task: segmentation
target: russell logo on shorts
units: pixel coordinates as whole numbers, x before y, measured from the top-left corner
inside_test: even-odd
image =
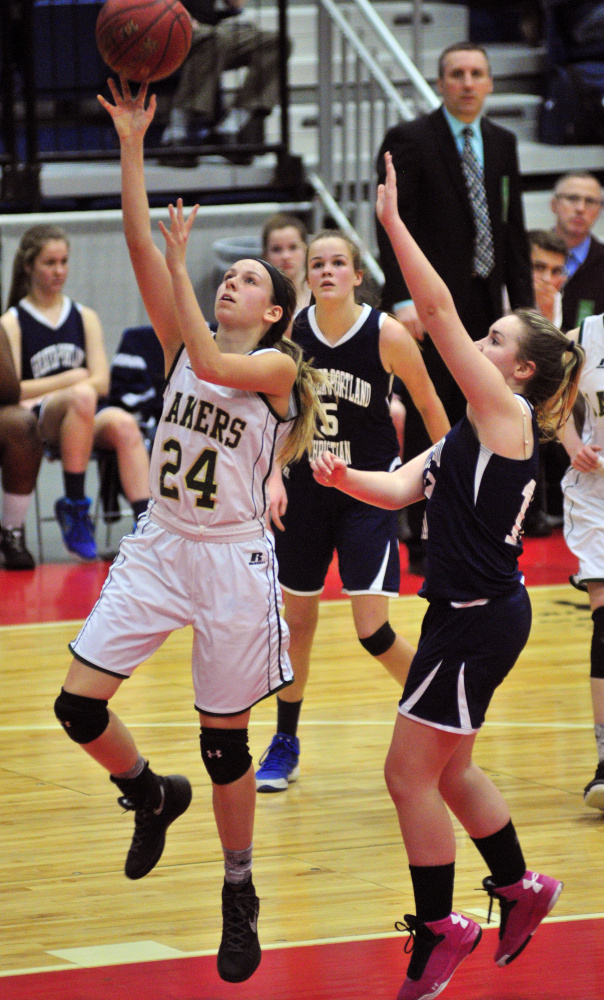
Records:
[[[259,566],[265,564],[265,555],[263,552],[253,551],[250,556],[249,565],[255,566]]]

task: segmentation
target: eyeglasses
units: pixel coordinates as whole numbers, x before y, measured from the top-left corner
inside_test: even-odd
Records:
[[[587,208],[592,208],[601,207],[603,203],[601,199],[590,197],[585,197],[575,194],[569,194],[559,193],[555,197],[563,199],[573,206],[577,206],[581,203],[584,203]]]

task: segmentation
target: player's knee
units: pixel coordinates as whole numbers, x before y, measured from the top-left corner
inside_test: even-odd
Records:
[[[592,614],[593,626],[593,630],[591,648],[591,669],[590,676],[595,679],[604,679],[604,606],[595,609]]]
[[[396,639],[396,634],[388,621],[387,621],[370,636],[363,638],[358,637],[361,644],[371,655],[378,657],[389,651]]]
[[[252,759],[248,746],[248,729],[226,729],[202,726],[201,730],[200,741],[201,754],[203,762],[213,783],[219,785],[225,785],[235,782],[247,772],[251,764]]]
[[[107,700],[91,698],[70,693],[62,689],[54,705],[55,714],[69,738],[79,744],[87,744],[101,736],[108,726],[109,720],[108,704]]]

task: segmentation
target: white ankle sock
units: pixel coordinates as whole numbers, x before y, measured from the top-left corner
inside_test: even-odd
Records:
[[[24,523],[33,493],[22,495],[4,492],[2,502],[2,514],[1,523],[4,528],[9,530],[22,527]]]

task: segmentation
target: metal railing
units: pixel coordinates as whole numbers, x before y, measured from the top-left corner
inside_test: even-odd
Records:
[[[371,250],[374,244],[373,217],[376,189],[374,157],[387,129],[400,120],[410,121],[420,112],[438,107],[440,100],[417,68],[416,62],[421,62],[421,41],[423,20],[421,0],[413,0],[411,17],[415,61],[406,53],[369,0],[347,0],[344,4],[330,0],[317,0],[317,48],[320,71],[318,85],[319,129],[319,163],[317,173],[309,179],[322,203],[341,228],[345,228],[358,240],[370,273],[380,284],[384,278]]]

